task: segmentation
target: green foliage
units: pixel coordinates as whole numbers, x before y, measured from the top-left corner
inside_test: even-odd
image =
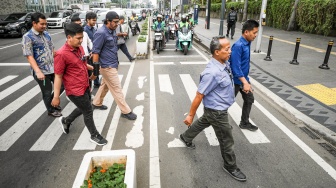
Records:
[[[270,26],[277,28],[286,29],[288,25],[294,3],[295,0],[271,0],[268,4],[266,11],[267,17],[267,25]]]
[[[83,188],[91,188],[95,187],[102,188],[108,188],[112,187],[119,188],[125,188],[127,187],[125,183],[124,184],[125,170],[125,164],[120,164],[114,163],[112,166],[107,169],[103,169],[103,168],[99,166],[94,168],[90,174],[90,175],[89,179],[84,181],[84,185],[80,187]]]
[[[298,5],[297,16],[296,20],[300,29],[302,29],[304,32],[328,35],[331,33],[332,29],[336,29],[335,18],[336,20],[336,1],[334,0],[301,0]]]
[[[138,39],[138,42],[146,42],[146,36],[140,35]]]

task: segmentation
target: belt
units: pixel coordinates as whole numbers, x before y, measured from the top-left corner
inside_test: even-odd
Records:
[[[219,112],[227,112],[227,110],[218,110],[205,107],[203,108],[210,111]]]

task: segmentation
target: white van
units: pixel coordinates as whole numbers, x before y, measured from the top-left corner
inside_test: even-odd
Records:
[[[66,21],[70,16],[72,12],[70,11],[54,11],[56,12],[52,12],[50,16],[47,19],[47,24],[48,28],[54,28],[59,27],[64,28]]]

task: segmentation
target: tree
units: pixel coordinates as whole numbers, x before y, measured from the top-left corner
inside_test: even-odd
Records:
[[[243,14],[242,22],[245,22],[247,19],[247,14],[248,0],[245,0]]]
[[[298,4],[300,0],[295,0],[294,7],[293,7],[289,23],[287,29],[289,31],[291,31],[295,29],[296,24],[295,19],[296,21],[296,12]]]

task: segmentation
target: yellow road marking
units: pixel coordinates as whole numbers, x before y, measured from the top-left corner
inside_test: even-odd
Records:
[[[327,105],[336,105],[336,88],[330,88],[326,87],[321,84],[317,83],[318,84],[313,84],[297,86],[295,87],[312,97]]]

